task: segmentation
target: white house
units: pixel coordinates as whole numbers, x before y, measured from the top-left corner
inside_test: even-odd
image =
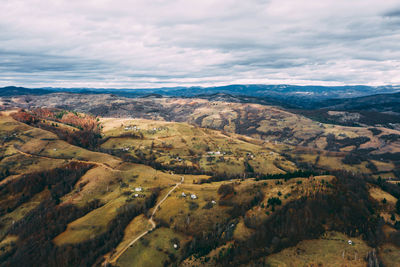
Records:
[[[182,197],[186,197],[186,195],[183,191],[181,195]]]
[[[137,192],[141,192],[143,189],[140,187],[136,187],[135,190]]]
[[[191,194],[191,199],[197,199],[197,196],[195,194]]]
[[[221,151],[208,151],[207,154],[212,155],[221,155],[222,154]]]

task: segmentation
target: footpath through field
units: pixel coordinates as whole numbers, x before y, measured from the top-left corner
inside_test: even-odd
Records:
[[[112,257],[112,259],[107,262],[111,263],[115,263],[118,259],[128,248],[134,244],[144,236],[156,228],[156,224],[153,219],[153,218],[157,211],[159,207],[170,195],[176,188],[184,182],[184,176],[181,176],[181,181],[176,184],[164,197],[164,198],[159,201],[154,208],[154,209],[148,221],[149,221],[152,226],[151,229],[147,230],[138,236],[134,239],[122,249],[119,253]]]

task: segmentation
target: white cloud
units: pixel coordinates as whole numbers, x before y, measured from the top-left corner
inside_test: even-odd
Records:
[[[398,1],[390,0],[342,0],[308,1],[304,0],[236,1],[232,0],[216,1],[207,0],[199,1],[178,0],[162,1],[95,0],[89,1],[67,0],[48,1],[30,0],[5,0],[0,11],[0,85],[83,87],[127,87],[132,88],[189,85],[218,85],[236,83],[340,84],[400,84],[400,17]]]

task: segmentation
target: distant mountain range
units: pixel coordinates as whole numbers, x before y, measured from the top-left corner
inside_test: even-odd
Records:
[[[372,111],[391,112],[395,112],[400,113],[400,91],[399,93],[383,94],[378,94],[360,97],[341,99],[330,99],[321,101],[315,104],[314,108],[322,108],[334,110],[361,110]]]
[[[53,90],[41,89],[42,88],[36,89],[31,89],[22,87],[8,86],[9,87],[4,87],[0,88],[0,97],[5,96],[9,96],[26,95],[31,94],[36,95],[40,95],[52,93],[54,92]]]
[[[319,99],[346,98],[389,93],[400,92],[400,86],[379,86],[375,87],[369,86],[308,86],[286,85],[226,85],[228,86],[206,87],[178,87],[162,88],[140,89],[86,88],[55,88],[49,87],[32,89],[21,87],[16,87],[12,86],[0,88],[0,95],[7,95],[14,94],[19,95],[28,93],[33,94],[44,94],[56,92],[87,93],[97,94],[100,93],[108,93],[115,94],[120,96],[133,97],[141,96],[149,94],[159,94],[165,96],[169,96],[190,97],[205,93],[209,94],[222,93],[226,93],[234,95],[242,95],[260,97],[286,98],[291,97],[298,98]]]
[[[186,99],[198,98],[205,99],[211,102],[252,103],[270,106],[278,106],[296,114],[300,114],[320,122],[350,126],[369,125],[383,125],[387,128],[400,128],[400,88],[394,86],[380,87],[357,86],[339,87],[275,85],[229,85],[231,86],[201,88],[197,87],[187,88],[126,89],[99,89],[77,88],[44,88],[32,89],[20,87],[8,87],[0,88],[0,96],[3,100],[5,106],[13,106],[9,103],[16,103],[10,98],[20,96],[24,102],[32,104],[36,98],[43,102],[40,106],[47,102],[58,103],[58,108],[69,108],[60,104],[67,99],[78,99],[76,105],[81,105],[81,95],[93,102],[98,102],[100,110],[104,109],[109,98],[114,99],[118,98],[127,103],[135,103],[136,109],[142,103],[147,103],[152,97],[156,100],[165,97],[173,97]],[[99,110],[85,110],[97,114]],[[117,104],[113,104],[112,109],[118,110]],[[157,105],[148,111],[157,109]],[[64,93],[62,94],[52,95],[52,93]],[[74,96],[67,94],[73,92]],[[118,114],[123,113],[121,109]],[[144,107],[143,111],[148,109]]]
[[[139,89],[69,88],[37,88],[33,89],[21,87],[16,87],[12,86],[0,88],[0,96],[35,95],[41,95],[61,92],[87,94],[110,94],[122,97],[184,97],[189,98],[194,97],[217,101],[257,103],[267,105],[278,105],[286,108],[303,109],[357,110],[400,113],[400,86],[380,86],[376,87],[368,86],[308,86],[286,85],[226,85],[228,86],[210,87],[182,87]]]

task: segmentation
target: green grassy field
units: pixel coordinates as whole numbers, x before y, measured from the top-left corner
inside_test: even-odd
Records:
[[[281,173],[297,169],[294,164],[267,147],[248,142],[242,138],[240,139],[235,135],[230,136],[222,134],[218,131],[196,127],[183,123],[173,123],[144,120],[124,120],[120,123],[112,122],[104,119],[105,129],[104,135],[111,138],[101,146],[102,148],[123,151],[135,157],[139,156],[145,159],[155,157],[157,162],[166,166],[185,166],[194,167],[207,172],[238,175],[245,171],[245,162],[248,162],[256,172],[267,174]],[[142,138],[133,138],[123,137],[125,134],[135,134],[143,136]],[[106,125],[111,122],[113,125]]]
[[[162,266],[171,259],[180,258],[179,250],[182,245],[183,247],[186,241],[187,241],[185,237],[168,228],[162,227],[155,230],[143,238],[125,252],[116,263],[116,265],[121,267],[134,265],[139,267],[154,266]],[[178,248],[174,248],[174,244],[180,245]]]
[[[271,266],[289,267],[302,266],[367,266],[364,258],[368,252],[372,250],[361,238],[352,238],[337,232],[328,232],[319,239],[301,241],[297,246],[285,249],[277,254],[274,254],[265,258],[265,263]],[[352,241],[351,245],[348,244],[348,240]]]

